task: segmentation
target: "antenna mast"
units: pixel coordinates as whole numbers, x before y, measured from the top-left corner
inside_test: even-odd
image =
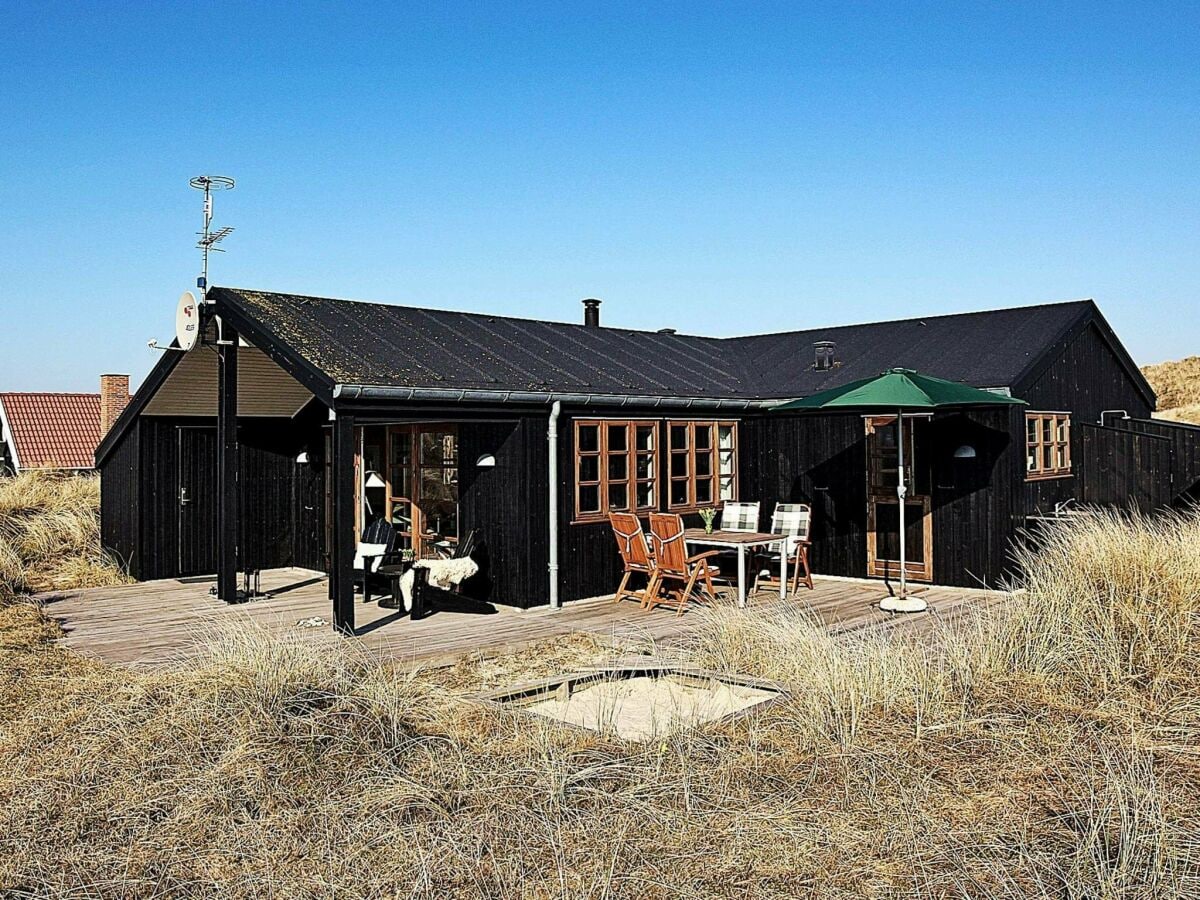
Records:
[[[234,231],[233,227],[227,226],[211,231],[211,224],[213,212],[212,192],[233,189],[235,185],[234,178],[218,175],[200,175],[189,180],[190,187],[204,192],[204,220],[203,231],[197,233],[200,238],[196,246],[202,251],[202,272],[197,281],[197,286],[202,292],[202,302],[206,302],[208,286],[208,264],[210,251],[225,252],[217,244]]]

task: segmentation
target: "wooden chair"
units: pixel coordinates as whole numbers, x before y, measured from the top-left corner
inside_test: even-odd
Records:
[[[402,550],[399,546],[399,537],[394,527],[383,519],[378,519],[366,527],[356,547],[355,559],[352,564],[355,581],[361,588],[364,602],[371,602],[371,589],[374,584],[383,580],[377,573],[381,566],[393,565],[402,561]]]
[[[724,504],[721,511],[719,530],[749,533],[759,532],[760,502],[737,502],[729,501]]]
[[[812,591],[813,585],[808,556],[812,521],[811,508],[808,504],[788,504],[778,503],[772,516],[771,533],[788,535],[780,550],[786,552],[791,574],[791,591],[797,591],[801,581]],[[780,552],[774,552],[759,557],[756,562],[757,566],[753,591],[757,591],[762,581],[777,582],[773,575],[781,560]]]
[[[712,579],[720,571],[709,562],[721,552],[713,549],[689,557],[684,540],[684,527],[682,519],[678,514],[650,513],[650,535],[654,569],[650,585],[646,593],[646,608],[651,609],[662,603],[673,604],[680,616],[687,603],[702,585],[710,599],[716,599]],[[667,589],[670,584],[678,585],[672,592]]]
[[[654,569],[646,536],[637,516],[632,513],[622,512],[609,512],[609,518],[623,566],[623,575],[614,597],[615,604],[626,598],[636,599],[643,606],[647,603],[648,591],[652,583]],[[646,586],[640,591],[630,590],[628,586],[631,579],[635,575],[646,578]]]

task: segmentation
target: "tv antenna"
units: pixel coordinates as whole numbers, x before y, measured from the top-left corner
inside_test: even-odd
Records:
[[[226,226],[213,231],[211,227],[213,211],[212,196],[214,192],[233,189],[235,185],[234,178],[218,175],[199,175],[189,180],[190,187],[204,192],[204,224],[203,231],[197,233],[200,238],[196,246],[202,251],[202,273],[197,280],[197,287],[202,291],[202,302],[205,302],[208,286],[208,264],[210,251],[224,252],[224,248],[215,246],[234,231],[234,227]]]

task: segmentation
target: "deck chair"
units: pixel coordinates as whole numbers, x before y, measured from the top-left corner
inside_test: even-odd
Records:
[[[781,561],[781,551],[786,553],[791,575],[791,591],[797,591],[802,580],[811,591],[813,586],[808,556],[812,520],[811,507],[807,504],[791,504],[777,503],[772,516],[771,533],[787,535],[780,552],[768,553],[759,556],[756,561],[756,575],[753,591],[757,591],[761,582],[777,583],[774,573],[778,568]]]
[[[650,513],[650,534],[653,563],[653,572],[650,585],[646,592],[646,609],[653,609],[656,605],[665,604],[675,606],[677,616],[681,615],[688,602],[702,589],[711,600],[716,597],[711,579],[720,572],[710,561],[719,554],[719,550],[710,550],[689,557],[684,540],[684,527],[682,519],[678,514]]]
[[[632,513],[620,512],[609,512],[609,518],[623,566],[623,575],[614,596],[615,604],[626,598],[637,600],[641,605],[645,605],[653,577],[653,564],[650,554],[647,538],[637,516]],[[646,586],[639,591],[629,589],[629,582],[634,575],[645,578]]]
[[[472,582],[487,579],[485,549],[481,542],[478,529],[472,529],[466,537],[454,543],[452,555],[445,557],[434,557],[435,560],[473,559],[478,567],[477,573],[454,587],[437,587],[429,582],[429,570],[418,565],[411,570],[411,606],[409,611],[411,619],[421,619],[433,611],[460,612],[474,614],[496,614],[497,608],[476,596]]]
[[[760,502],[731,502],[725,502],[721,512],[719,530],[751,533],[759,531]]]
[[[397,563],[402,560],[402,552],[399,546],[400,537],[393,525],[381,519],[373,522],[365,529],[356,548],[353,569],[355,581],[361,588],[364,602],[370,602],[372,585],[382,580],[377,574],[380,566]]]

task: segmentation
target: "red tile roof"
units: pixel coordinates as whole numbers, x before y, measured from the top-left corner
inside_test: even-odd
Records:
[[[19,468],[54,468],[89,469],[94,467],[94,452],[100,440],[100,395],[89,393],[0,393],[0,401],[14,441]]]

